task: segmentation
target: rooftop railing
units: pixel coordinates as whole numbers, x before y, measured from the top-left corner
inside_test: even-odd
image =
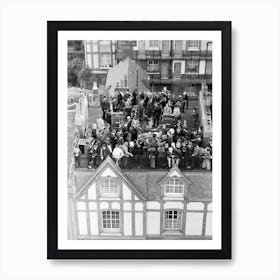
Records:
[[[212,169],[212,160],[210,157],[200,156],[188,156],[182,157],[178,160],[175,158],[169,159],[165,156],[161,156],[137,155],[132,156],[134,157],[129,157],[123,156],[119,161],[114,160],[118,166],[122,169],[128,170],[143,169],[155,170],[170,169],[171,166],[178,164],[178,168],[183,171],[190,171],[194,170],[196,171],[200,170],[211,171]],[[99,167],[103,160],[100,156],[93,157],[89,159],[86,155],[80,155],[79,164],[77,159],[75,165],[75,170],[84,169],[94,170]]]

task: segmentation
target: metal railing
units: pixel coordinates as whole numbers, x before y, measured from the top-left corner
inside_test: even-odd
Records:
[[[206,81],[206,83],[211,84],[212,82],[212,75],[210,74],[179,74],[169,73],[168,78],[169,79],[165,79],[165,81],[171,83],[171,82],[182,83],[187,83],[198,84],[202,82],[202,81]],[[161,74],[157,74],[152,76],[149,81],[152,83],[159,83],[163,81]]]
[[[129,170],[130,169],[146,169],[155,170],[164,169],[168,169],[176,164],[176,158],[169,159],[165,156],[159,156],[139,155],[135,155],[132,157],[124,157],[119,160],[117,164],[120,168]],[[186,156],[181,158],[177,161],[179,169],[183,171],[192,170],[205,170],[212,171],[212,158],[206,158],[202,156]],[[81,155],[79,161],[79,165],[77,160],[75,163],[75,169],[83,168],[94,169],[98,168],[104,159],[102,160],[100,156],[93,157],[92,159],[88,159],[87,155]],[[117,161],[114,159],[115,163]]]
[[[161,59],[161,58],[165,59],[178,58],[207,59],[212,59],[212,50],[171,50],[163,52],[162,50],[135,50],[137,51],[133,51],[133,58],[136,59]]]

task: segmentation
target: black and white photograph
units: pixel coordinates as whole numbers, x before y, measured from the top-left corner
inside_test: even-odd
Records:
[[[68,210],[68,239],[212,239],[212,99],[215,94],[212,90],[212,40],[95,40],[68,40],[68,47]]]
[[[48,55],[50,64],[48,69],[49,147],[57,149],[57,157],[49,153],[48,224],[50,247],[68,253],[72,249],[71,257],[82,256],[73,250],[88,251],[91,257],[100,258],[97,250],[102,252],[104,257],[164,257],[159,250],[168,250],[176,256],[195,258],[230,258],[230,209],[230,96],[230,23],[201,23],[181,22],[176,23],[148,22],[49,22]],[[52,164],[53,160],[57,160],[57,167]],[[52,109],[57,106],[57,116]],[[130,250],[130,255],[125,255],[125,250]],[[57,243],[52,242],[51,236],[56,239]],[[57,58],[57,65],[52,58]],[[57,124],[57,135],[54,129]],[[109,256],[108,250],[113,251]],[[128,23],[131,29],[127,30]]]

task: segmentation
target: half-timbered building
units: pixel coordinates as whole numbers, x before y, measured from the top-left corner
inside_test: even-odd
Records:
[[[69,239],[212,239],[212,173],[203,171],[192,171],[182,172],[176,167],[169,170],[124,170],[119,168],[111,158],[107,157],[95,171],[82,171],[78,169],[74,170],[69,181]]]

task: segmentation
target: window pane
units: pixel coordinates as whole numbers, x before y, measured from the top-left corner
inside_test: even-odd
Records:
[[[98,52],[98,44],[96,43],[95,42],[92,46],[92,51],[94,52]]]
[[[88,43],[86,45],[86,50],[87,52],[91,52],[91,45],[92,44]]]
[[[120,228],[119,213],[118,211],[104,211],[102,212],[103,224],[103,228],[108,229],[116,229]]]
[[[164,228],[167,229],[181,229],[182,225],[182,213],[179,211],[173,210],[175,211],[165,211],[164,218]]]
[[[92,68],[92,55],[91,54],[87,54],[87,63],[88,67]]]
[[[158,47],[159,46],[159,42],[156,40],[151,40],[149,41],[150,43],[150,47]]]
[[[197,40],[193,40],[189,41],[189,47],[192,48],[198,48],[199,46],[199,41]]]
[[[106,41],[102,40],[104,41],[100,41],[99,45],[100,49],[100,52],[110,52],[111,50],[111,45],[110,41]]]
[[[111,67],[111,55],[109,54],[101,54],[100,57],[100,65],[104,67]]]
[[[199,61],[197,60],[187,60],[186,67],[186,72],[189,73],[198,73],[199,65]]]
[[[183,41],[181,40],[175,40],[175,50],[182,50]]]

